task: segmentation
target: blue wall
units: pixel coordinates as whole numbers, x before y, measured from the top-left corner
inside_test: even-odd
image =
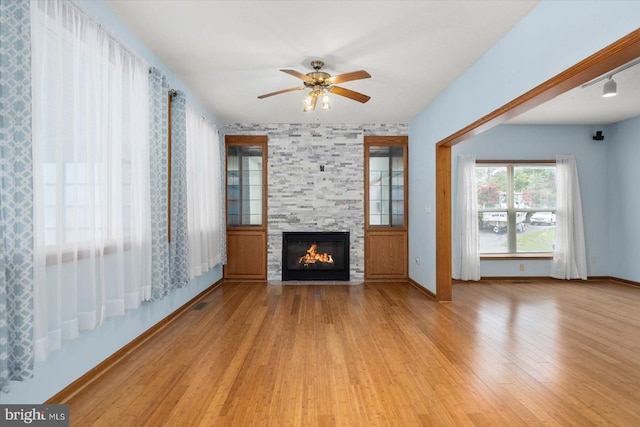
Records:
[[[638,162],[640,158],[640,117],[621,122],[607,127],[605,131],[605,139],[608,150],[608,161],[609,177],[607,190],[609,197],[607,205],[609,210],[609,242],[610,252],[609,256],[610,270],[610,275],[618,278],[640,282],[640,168]]]
[[[452,148],[452,182],[453,218],[455,218],[456,206],[458,160],[457,156],[461,154],[475,154],[478,160],[555,160],[557,154],[574,154],[577,162],[583,207],[588,264],[588,276],[609,276],[609,261],[607,164],[606,160],[608,143],[594,141],[592,137],[597,129],[602,131],[603,127],[585,126],[515,125],[501,125],[457,145]],[[481,263],[481,276],[550,276],[550,260],[486,260]],[[518,264],[525,264],[525,270],[521,272]],[[605,130],[606,140],[611,140],[609,132]]]
[[[409,273],[410,277],[431,291],[436,292],[435,221],[435,143],[498,108],[631,32],[640,26],[640,2],[582,1],[543,1],[409,124],[409,196],[409,259],[421,258],[421,264],[410,262]]]
[[[570,1],[557,2],[543,1],[510,32],[411,122],[409,127],[410,145],[410,259],[421,257],[421,264],[410,263],[410,277],[435,293],[435,143],[494,110],[640,26],[640,2]],[[69,384],[221,277],[221,268],[215,268],[184,289],[177,290],[160,303],[147,304],[123,317],[109,319],[96,331],[82,335],[47,361],[36,366],[36,378],[23,383],[12,383],[12,393],[0,396],[2,403],[37,403],[45,400]],[[184,91],[189,102],[215,123],[220,123],[167,67],[162,64],[101,1],[82,1],[79,5],[148,61],[166,74],[173,88]],[[622,183],[623,177],[612,177],[609,181],[613,187],[618,178]],[[629,157],[619,155],[621,160]]]
[[[171,294],[161,301],[153,303],[143,303],[138,309],[127,311],[125,316],[107,319],[102,325],[93,331],[82,333],[78,338],[63,345],[63,349],[50,355],[48,361],[36,364],[34,378],[24,382],[11,382],[11,393],[0,395],[0,403],[6,404],[19,403],[27,404],[43,402],[58,392],[107,358],[112,354],[173,312],[222,277],[222,268],[218,266],[193,281],[188,287],[173,290]],[[213,122],[219,125],[216,119],[171,71],[125,27],[123,23],[100,1],[76,2],[91,16],[107,28],[128,46],[153,66],[161,70],[167,77],[172,88],[185,92],[187,101]]]

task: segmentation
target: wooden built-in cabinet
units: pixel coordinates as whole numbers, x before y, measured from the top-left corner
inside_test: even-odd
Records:
[[[227,264],[224,268],[224,279],[253,280],[267,280],[267,136],[226,135],[225,139],[226,155],[226,205],[227,227]]]
[[[368,231],[365,242],[367,256],[365,262],[367,267],[366,270],[368,279],[381,278],[404,278],[408,277],[407,266],[407,233],[392,231]]]
[[[228,278],[251,280],[266,280],[266,233],[259,230],[254,231],[234,230],[229,230],[227,236],[227,264],[225,267],[225,277]]]
[[[408,274],[408,136],[365,136],[365,280],[388,279],[407,280]]]

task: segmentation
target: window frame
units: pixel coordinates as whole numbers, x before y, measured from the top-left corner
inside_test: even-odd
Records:
[[[556,160],[482,160],[476,159],[476,167],[505,167],[507,170],[507,208],[500,208],[482,209],[478,207],[478,216],[484,212],[507,212],[507,228],[508,252],[500,253],[480,252],[480,260],[487,260],[529,259],[553,259],[553,252],[517,252],[517,245],[516,212],[555,212],[557,209],[547,210],[536,208],[516,208],[514,205],[514,198],[513,171],[516,166],[551,166],[556,167]]]

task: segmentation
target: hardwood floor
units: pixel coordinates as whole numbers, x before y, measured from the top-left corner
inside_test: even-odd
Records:
[[[489,425],[614,425],[625,426],[640,425],[640,289],[606,282],[504,282],[453,285],[453,303],[439,304],[403,283],[369,283],[362,286],[284,286],[227,282],[202,300],[207,304],[191,310],[69,401],[72,426],[104,425],[237,426],[293,425],[318,426],[432,425],[436,426]]]

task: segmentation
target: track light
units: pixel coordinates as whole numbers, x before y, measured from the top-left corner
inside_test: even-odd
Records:
[[[603,91],[603,97],[611,97],[616,96],[617,92],[617,86],[616,82],[612,79],[612,76],[609,76],[609,80],[604,84]]]
[[[617,92],[617,83],[613,80],[613,76],[623,71],[636,65],[640,64],[640,58],[636,58],[635,60],[631,61],[600,76],[586,83],[581,86],[582,88],[586,88],[599,83],[604,80],[607,80],[603,86],[603,90],[602,97],[611,97],[616,96]]]

